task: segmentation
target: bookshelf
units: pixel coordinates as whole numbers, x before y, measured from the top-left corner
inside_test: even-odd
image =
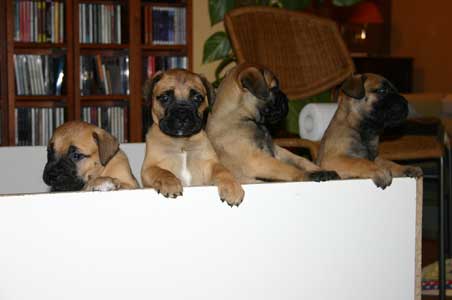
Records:
[[[148,109],[142,98],[142,86],[146,78],[160,69],[176,67],[192,68],[192,0],[145,1],[137,0],[58,0],[50,1],[28,0],[7,0],[0,3],[0,22],[4,22],[0,28],[0,135],[1,145],[34,145],[45,144],[56,126],[65,121],[74,120],[85,120],[106,129],[114,134],[120,142],[141,142],[150,123]]]

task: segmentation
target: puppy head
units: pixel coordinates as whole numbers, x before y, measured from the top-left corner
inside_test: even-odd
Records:
[[[88,180],[99,177],[104,168],[119,149],[119,145],[116,139],[106,131],[102,129],[87,123],[79,121],[73,121],[64,124],[57,128],[49,142],[47,150],[47,162],[44,169],[43,175],[43,179],[46,184],[50,186],[52,191],[80,191]]]
[[[367,125],[375,129],[380,130],[386,127],[394,126],[405,120],[408,114],[408,104],[405,98],[399,94],[394,86],[386,79],[376,74],[367,73],[353,75],[345,81],[341,87],[341,91],[345,97],[340,97],[341,101],[340,105],[344,105],[348,106],[349,110],[357,113]]]
[[[151,108],[153,120],[165,134],[175,137],[188,137],[200,132],[205,124],[209,106],[213,105],[214,97],[214,90],[212,86],[203,76],[181,69],[172,69],[165,72],[157,72],[145,85],[144,95],[146,99],[151,100]]]
[[[280,90],[278,80],[274,74],[268,69],[261,66],[250,64],[244,64],[238,67],[238,71],[236,77],[236,83],[242,90],[244,94],[242,98],[244,102],[243,105],[251,110],[256,112],[256,119],[259,123],[276,124],[285,118],[288,112],[288,100],[286,95]]]

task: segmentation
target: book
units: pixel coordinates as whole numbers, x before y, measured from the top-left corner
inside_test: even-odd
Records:
[[[61,95],[63,86],[65,60],[65,56],[33,55],[28,55],[17,54],[13,55],[16,87],[16,94],[20,96],[23,95]]]
[[[64,107],[47,108],[27,107],[19,107],[15,109],[15,117],[16,135],[15,140],[17,146],[28,146],[47,145],[53,133],[54,129],[64,123]]]
[[[63,2],[53,1],[14,1],[13,7],[14,19],[14,31],[13,36],[15,41],[22,42],[45,43],[43,42],[62,43],[64,39],[64,9],[65,5]]]
[[[122,44],[122,9],[121,4],[110,4],[88,3],[79,3],[79,33],[80,31],[79,39],[80,43]]]
[[[125,135],[128,127],[126,114],[128,113],[126,104],[123,102],[119,102],[113,106],[85,106],[82,108],[81,119],[84,121],[99,127],[107,131],[117,138],[119,143],[123,143],[127,142],[127,138]]]
[[[155,45],[182,45],[186,44],[185,36],[186,34],[186,9],[182,7],[154,6],[145,6],[144,13],[144,42],[147,44],[151,43]],[[149,21],[152,25],[148,25]]]

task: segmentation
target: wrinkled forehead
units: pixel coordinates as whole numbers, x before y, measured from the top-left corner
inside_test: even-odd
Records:
[[[367,76],[366,77],[365,86],[366,90],[370,89],[374,89],[379,87],[386,86],[391,89],[395,91],[397,91],[396,87],[389,81],[385,78],[382,76],[375,74],[367,73],[363,75]]]
[[[155,88],[154,93],[157,96],[167,91],[173,91],[176,97],[186,97],[190,95],[190,91],[193,90],[198,92],[206,96],[206,90],[200,78],[196,74],[185,72],[173,72],[167,71],[163,76],[158,83]]]
[[[53,148],[56,153],[62,154],[66,153],[71,145],[74,146],[84,153],[92,152],[92,149],[97,147],[96,143],[93,136],[93,131],[83,124],[80,124],[72,127],[66,126],[62,126],[56,129],[54,133],[52,138],[49,143]]]

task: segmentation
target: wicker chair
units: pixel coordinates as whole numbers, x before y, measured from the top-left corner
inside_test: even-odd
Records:
[[[239,63],[246,62],[261,64],[271,69],[279,78],[282,90],[286,93],[289,99],[303,99],[334,88],[354,72],[355,68],[352,60],[336,25],[333,21],[304,13],[291,11],[285,9],[266,7],[244,7],[233,10],[225,15],[224,23],[232,44],[233,49]],[[441,203],[441,213],[440,223],[442,244],[445,236],[444,211],[444,163],[445,149],[444,134],[414,135],[410,134],[394,139],[382,140],[379,147],[380,155],[387,159],[399,161],[408,160],[437,160],[440,166],[439,171]],[[319,143],[295,137],[274,139],[281,146],[291,148],[308,148],[313,159],[316,159]],[[444,247],[441,247],[441,266],[444,266]],[[423,125],[423,119],[414,121]],[[442,127],[439,121],[439,133]],[[443,269],[440,275],[445,275]]]

